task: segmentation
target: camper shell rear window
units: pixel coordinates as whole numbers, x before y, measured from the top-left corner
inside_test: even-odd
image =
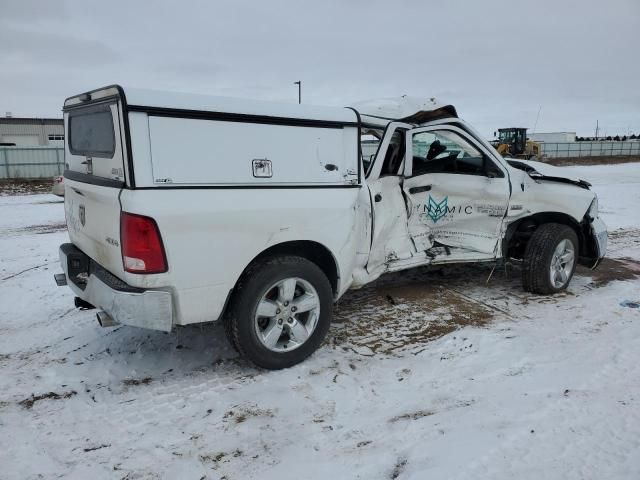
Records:
[[[110,105],[98,105],[71,111],[69,114],[68,126],[69,132],[69,149],[72,155],[76,155],[106,158],[113,158],[115,151],[115,137],[113,117]]]

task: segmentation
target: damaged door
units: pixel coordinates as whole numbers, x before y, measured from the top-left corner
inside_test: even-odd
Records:
[[[395,121],[388,126],[368,175],[367,182],[371,196],[373,223],[370,253],[366,268],[372,279],[385,271],[394,270],[394,265],[411,259],[415,252],[407,232],[407,213],[406,204],[402,191],[402,175],[405,150],[405,132],[412,126]]]
[[[503,218],[507,210],[510,193],[507,174],[500,164],[491,159],[489,152],[464,131],[450,124],[412,129],[406,133],[406,148],[405,177],[403,188],[408,204],[408,232],[417,252],[425,252],[435,262],[478,260],[495,258],[500,237]]]

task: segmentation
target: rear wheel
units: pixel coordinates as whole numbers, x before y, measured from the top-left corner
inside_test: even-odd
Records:
[[[537,228],[530,239],[525,250],[522,275],[524,289],[531,292],[542,294],[552,294],[566,289],[571,280],[575,270],[578,251],[578,239],[574,230],[566,225],[551,223],[547,223]]]
[[[225,329],[231,343],[244,356],[258,366],[269,369],[287,368],[302,361],[317,349],[326,335],[332,318],[332,290],[328,279],[318,266],[304,258],[292,256],[281,256],[268,259],[251,266],[238,283],[228,313],[225,318]]]

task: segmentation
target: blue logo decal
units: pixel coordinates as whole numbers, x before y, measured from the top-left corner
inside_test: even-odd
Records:
[[[442,201],[438,202],[430,195],[429,195],[425,208],[427,214],[430,219],[435,223],[436,223],[446,215],[448,211],[447,209],[448,205],[448,196],[443,199]]]

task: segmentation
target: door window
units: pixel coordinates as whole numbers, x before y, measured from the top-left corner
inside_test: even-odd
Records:
[[[404,131],[396,128],[390,140],[381,169],[380,176],[398,175],[398,171],[404,156]]]
[[[364,170],[366,175],[368,176],[370,169],[384,134],[384,130],[376,128],[366,128],[362,127],[360,138],[362,161]]]
[[[504,175],[486,156],[459,134],[446,130],[438,130],[418,133],[412,136],[413,165],[412,176],[416,176],[431,173],[442,173],[489,176],[494,177]]]

